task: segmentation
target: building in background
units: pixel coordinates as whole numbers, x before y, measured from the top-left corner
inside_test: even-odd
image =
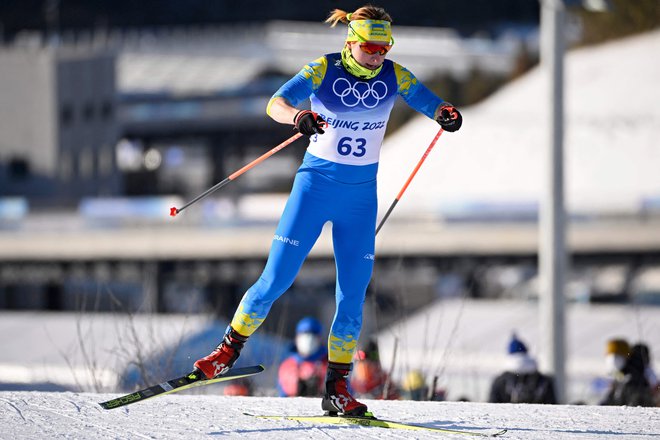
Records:
[[[50,46],[38,47],[17,47],[0,49],[0,88],[3,98],[0,107],[0,196],[24,196],[48,205],[69,203],[85,196],[117,195],[120,191],[120,181],[114,151],[119,131],[116,117],[115,56],[112,52]]]

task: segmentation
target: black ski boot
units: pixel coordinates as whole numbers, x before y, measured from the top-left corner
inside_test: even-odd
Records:
[[[329,362],[326,378],[326,388],[322,403],[322,408],[328,415],[335,416],[339,413],[348,416],[364,417],[367,412],[367,406],[357,401],[350,393],[348,387],[348,376],[353,364],[344,364]]]

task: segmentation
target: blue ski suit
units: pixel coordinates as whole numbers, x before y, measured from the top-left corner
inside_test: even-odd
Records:
[[[273,238],[270,253],[264,270],[257,282],[245,292],[230,326],[241,335],[250,336],[265,319],[272,305],[292,284],[304,261],[320,234],[325,223],[331,222],[336,268],[336,310],[328,340],[329,361],[335,363],[351,363],[362,325],[362,310],[374,263],[377,208],[376,178],[380,150],[389,116],[398,94],[413,108],[433,119],[443,101],[421,84],[409,70],[387,59],[377,76],[366,81],[353,76],[343,67],[340,52],[324,56],[307,65],[275,93],[271,99],[282,97],[295,107],[309,97],[312,109],[328,123],[325,134],[312,136],[302,163],[296,174],[291,193]]]

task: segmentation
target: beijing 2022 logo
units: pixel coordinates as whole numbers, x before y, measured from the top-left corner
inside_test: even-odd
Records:
[[[348,107],[354,107],[361,103],[365,107],[370,109],[376,107],[381,100],[386,97],[388,90],[387,86],[384,82],[379,80],[372,83],[358,81],[353,84],[348,80],[344,78],[337,78],[334,82],[332,88],[334,93],[341,99],[342,103]]]

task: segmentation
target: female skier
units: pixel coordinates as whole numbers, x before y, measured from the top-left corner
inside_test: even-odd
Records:
[[[268,103],[267,114],[277,122],[294,125],[299,132],[310,137],[309,146],[295,178],[291,192],[273,239],[265,269],[255,284],[245,293],[221,342],[214,351],[194,364],[208,378],[224,374],[232,367],[245,343],[265,319],[273,303],[289,288],[327,221],[331,222],[336,268],[336,311],[328,339],[329,364],[326,377],[322,408],[329,413],[359,416],[367,413],[367,406],[357,401],[349,392],[347,381],[362,324],[362,308],[374,265],[375,231],[377,212],[376,177],[380,150],[390,112],[398,94],[415,110],[437,121],[444,130],[452,132],[461,128],[462,117],[458,110],[435,95],[419,82],[411,72],[385,57],[392,46],[391,17],[384,9],[367,4],[351,14],[336,8],[325,21],[334,27],[338,22],[348,25],[348,34],[342,52],[325,55],[310,63],[278,90]],[[301,110],[296,107],[309,98],[312,110]]]

